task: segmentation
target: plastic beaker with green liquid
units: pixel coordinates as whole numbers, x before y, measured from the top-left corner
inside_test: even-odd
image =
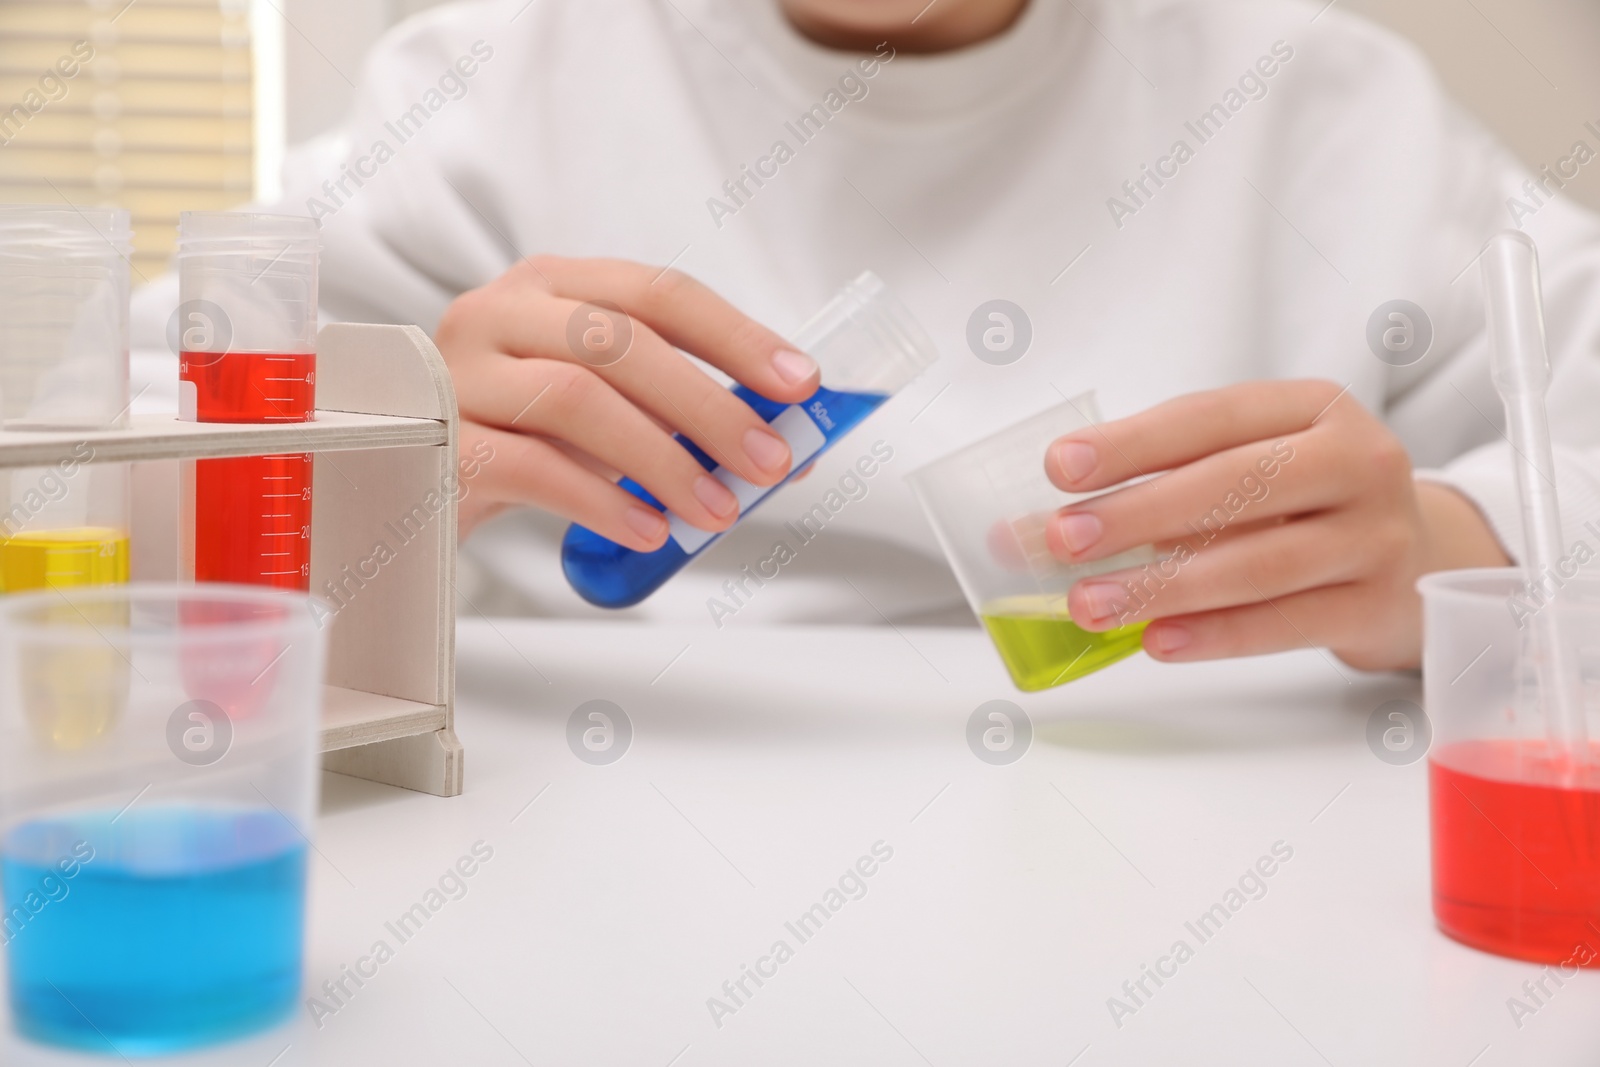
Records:
[[[1066,597],[1074,582],[1093,575],[1143,565],[1157,559],[1153,547],[1145,546],[1093,563],[1069,564],[1054,557],[1046,542],[1046,526],[1060,508],[1088,497],[1059,490],[1047,479],[1044,462],[1048,447],[1059,437],[1093,424],[1099,417],[1094,395],[1086,392],[914,471],[909,478],[975,614],[980,618],[1019,690],[1045,690],[1101,669],[1140,651],[1143,621],[1100,632],[1085,630],[1071,620]]]

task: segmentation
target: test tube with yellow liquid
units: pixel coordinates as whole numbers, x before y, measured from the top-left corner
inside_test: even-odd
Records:
[[[0,470],[0,478],[9,482],[0,502],[0,592],[13,593],[39,589],[127,583],[130,565],[128,469],[125,464],[86,465],[65,460],[50,467]]]
[[[1046,541],[1046,526],[1059,509],[1087,497],[1061,491],[1050,484],[1043,465],[1048,448],[1056,439],[1099,420],[1092,392],[1072,399],[933,462],[913,473],[909,478],[973,610],[983,624],[1017,688],[1027,692],[1045,690],[1090,674],[1140,651],[1143,620],[1101,632],[1085,630],[1071,620],[1066,597],[1073,583],[1093,575],[1143,565],[1156,559],[1153,548],[1147,546],[1088,564],[1067,564],[1055,558]]]
[[[127,464],[89,464],[70,457],[47,467],[0,470],[0,589],[0,593],[15,594],[47,589],[62,591],[79,587],[126,583],[129,579],[128,472]],[[61,750],[77,750],[94,742],[115,724],[124,706],[117,694],[127,691],[128,665],[116,648],[71,646],[42,648],[21,666],[21,689],[30,721],[40,738]],[[110,612],[81,622],[110,628],[124,624],[121,601],[106,601],[84,610],[62,603],[51,610],[63,616],[79,610]]]
[[[128,213],[118,210],[25,205],[0,207],[0,427],[7,431],[100,431],[125,425],[129,408],[128,310],[131,239]],[[130,575],[130,472],[126,464],[99,464],[87,440],[63,447],[59,456],[43,467],[0,469],[0,594],[126,583]],[[121,713],[127,678],[126,661],[109,647],[47,649],[21,666],[21,689],[34,731],[57,749],[78,749],[104,735]],[[113,626],[126,621],[110,616],[86,622]]]

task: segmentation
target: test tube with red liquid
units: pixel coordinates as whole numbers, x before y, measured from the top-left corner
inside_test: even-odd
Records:
[[[305,217],[219,212],[186,212],[181,216],[178,249],[179,276],[180,417],[191,421],[237,423],[301,423],[314,420],[318,232],[316,221]],[[196,581],[252,584],[309,591],[313,455],[293,452],[195,461],[185,483],[185,562]]]

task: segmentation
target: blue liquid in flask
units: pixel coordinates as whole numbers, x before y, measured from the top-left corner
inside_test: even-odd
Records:
[[[307,846],[292,826],[277,811],[166,806],[127,810],[113,825],[111,812],[30,822],[8,834],[0,862],[9,942],[11,1007],[16,1027],[24,1036],[47,1043],[127,1056],[157,1055],[219,1042],[273,1025],[293,1011],[301,986]],[[81,860],[74,876],[64,877],[59,860]],[[83,863],[84,843],[94,850]]]
[[[644,553],[617,544],[576,523],[568,527],[562,543],[562,566],[569,583],[588,602],[606,608],[630,607],[648,597],[721,535],[699,531],[674,519],[672,534],[660,549]],[[829,448],[887,400],[888,394],[820,389],[796,406],[772,401],[741,385],[731,390],[788,439],[794,454],[790,474],[769,489],[742,491],[737,484],[733,486],[742,503],[740,519],[773,492],[790,481],[806,464]],[[674,438],[709,472],[719,472],[719,464],[695,444],[679,435]],[[633,480],[624,477],[619,486],[660,511],[666,507]]]

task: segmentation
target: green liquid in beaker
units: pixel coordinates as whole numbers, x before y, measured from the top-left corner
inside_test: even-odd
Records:
[[[1148,622],[1140,622],[1103,632],[1088,632],[1070,621],[1063,597],[1012,597],[988,604],[980,617],[1019,690],[1032,692],[1047,689],[1081,677],[1141,651],[1141,635]]]

